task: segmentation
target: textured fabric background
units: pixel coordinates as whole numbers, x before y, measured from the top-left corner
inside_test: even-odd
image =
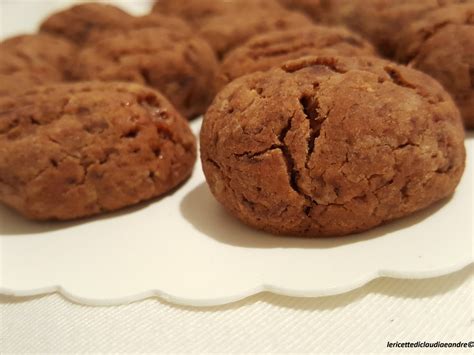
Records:
[[[72,303],[56,294],[35,298],[15,299],[0,297],[1,334],[0,349],[2,353],[50,352],[59,353],[109,352],[122,353],[167,352],[196,353],[213,352],[240,353],[244,352],[341,353],[400,353],[400,350],[386,348],[387,341],[446,341],[453,342],[474,340],[474,267],[470,267],[449,276],[426,280],[408,280],[378,279],[362,288],[343,295],[313,299],[301,299],[265,294],[257,295],[227,306],[207,308],[177,307],[153,298],[133,304],[115,307],[87,307]],[[426,349],[415,351],[419,353],[448,352],[442,350]],[[469,353],[469,349],[453,349],[450,353]]]

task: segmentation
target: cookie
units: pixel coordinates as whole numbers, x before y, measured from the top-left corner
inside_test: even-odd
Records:
[[[255,36],[229,53],[222,62],[217,86],[221,87],[231,81],[243,75],[258,71],[264,71],[290,60],[309,55],[332,55],[353,56],[364,55],[368,56],[377,54],[373,46],[358,35],[342,27],[329,27],[316,25],[303,28],[269,32],[264,34]]]
[[[86,44],[96,41],[100,41],[101,39],[114,36],[121,33],[136,29],[157,28],[162,28],[183,34],[192,35],[193,31],[189,25],[183,20],[174,16],[168,16],[157,14],[150,14],[145,16],[135,17],[131,16],[127,22],[123,23],[121,27],[111,27],[104,29],[93,31],[88,35]]]
[[[373,42],[381,53],[388,58],[394,58],[400,38],[401,31],[415,21],[430,11],[435,10],[447,4],[464,2],[473,0],[359,0],[321,0],[323,11],[323,21],[327,23],[338,23],[343,24],[358,32],[365,37]]]
[[[194,25],[198,25],[211,17],[229,14],[241,13],[246,15],[254,10],[273,11],[282,9],[277,0],[160,0],[155,2],[152,12],[178,16]]]
[[[164,28],[172,30],[179,33],[191,33],[192,31],[191,27],[183,20],[178,17],[174,16],[157,14],[156,12],[151,14],[137,17],[132,17],[130,23],[126,29],[137,29],[153,27],[156,28]]]
[[[398,45],[400,30],[421,17],[426,13],[448,4],[468,2],[473,0],[351,0],[279,0],[284,5],[289,9],[302,11],[312,18],[315,22],[327,24],[343,24],[356,31],[374,43],[382,54],[390,58],[394,57]]]
[[[326,8],[328,6],[327,1],[323,0],[279,0],[282,5],[288,9],[296,11],[300,11],[312,18],[315,22],[320,23],[325,23],[327,13]]]
[[[81,80],[129,81],[147,85],[159,90],[168,98],[181,114],[188,118],[192,118],[203,113],[214,96],[214,84],[218,65],[213,51],[204,40],[196,36],[184,33],[180,33],[162,28],[146,28],[124,32],[111,36],[105,36],[101,39],[90,43],[82,49],[78,56],[74,69],[74,77]]]
[[[9,74],[4,74],[0,73],[0,96],[17,95],[25,91],[27,91],[36,86],[43,85],[47,83],[62,82],[62,77],[57,71],[46,68],[43,68],[38,70],[16,71]]]
[[[239,17],[233,14],[212,17],[203,23],[199,28],[199,34],[208,41],[217,54],[220,59],[232,49],[242,44],[253,36],[267,32],[278,30],[294,29],[312,25],[312,21],[307,17],[301,13],[286,11],[276,11],[272,12],[255,10]]]
[[[73,44],[63,39],[46,34],[36,34],[32,35],[21,35],[10,38],[0,43],[0,96],[7,95],[14,95],[38,85],[49,83],[58,82],[66,80],[68,76],[71,59],[75,57],[77,49]]]
[[[32,219],[43,220],[68,220],[116,210],[162,195],[177,186],[190,175],[196,156],[195,139],[187,123],[160,93],[137,84],[117,83],[83,82],[39,87],[15,98],[9,97],[0,98],[0,201]]]
[[[107,35],[113,35],[120,32],[137,29],[153,27],[158,28],[166,28],[181,33],[192,33],[191,28],[180,18],[168,15],[152,14],[138,17],[132,16],[116,7],[110,5],[95,3],[87,3],[85,4],[80,4],[54,14],[44,21],[40,27],[41,32],[50,33],[67,38],[71,41],[81,44],[101,38]]]
[[[407,28],[403,35],[399,46],[398,55],[399,60],[436,78],[452,95],[461,111],[466,127],[474,129],[474,2],[469,4],[449,6],[430,13]]]
[[[462,175],[465,163],[464,132],[459,112],[450,97],[435,80],[416,70],[373,57],[305,57],[284,64],[278,68],[244,76],[230,83],[217,96],[205,116],[200,136],[202,165],[209,186],[216,199],[240,220],[256,228],[274,233],[317,237],[343,235],[369,229],[388,221],[408,215],[452,194]]]
[[[111,5],[96,3],[84,3],[55,13],[48,17],[40,26],[40,31],[64,37],[73,42],[80,44],[86,42],[89,36],[96,31],[116,28],[120,28],[129,21],[131,16],[117,7]]]

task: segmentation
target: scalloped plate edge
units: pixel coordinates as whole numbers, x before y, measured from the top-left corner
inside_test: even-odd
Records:
[[[418,271],[414,273],[405,271],[387,270],[381,270],[367,275],[349,284],[330,288],[291,289],[275,285],[268,285],[264,284],[253,287],[237,294],[217,298],[201,299],[186,298],[156,289],[114,299],[102,299],[92,298],[75,295],[59,285],[30,290],[14,290],[3,287],[0,288],[0,294],[7,296],[18,297],[29,297],[40,296],[54,293],[58,293],[73,303],[89,306],[114,306],[127,304],[150,298],[159,298],[164,301],[170,303],[183,306],[206,307],[218,306],[233,303],[262,292],[269,292],[278,295],[303,298],[308,297],[314,298],[321,297],[333,296],[349,292],[355,290],[364,286],[370,282],[380,278],[411,279],[428,279],[447,275],[461,270],[473,264],[474,260],[471,259],[439,269]]]

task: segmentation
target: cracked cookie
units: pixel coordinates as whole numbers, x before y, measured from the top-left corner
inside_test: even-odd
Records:
[[[311,20],[303,14],[297,12],[285,11],[277,11],[271,12],[259,10],[255,10],[242,16],[237,16],[233,13],[210,18],[199,27],[199,34],[208,41],[217,54],[221,59],[227,52],[240,45],[255,35],[271,31],[305,27],[313,24]]]
[[[155,91],[137,84],[117,83],[84,82],[39,87],[15,98],[7,97],[0,98],[0,201],[32,219],[43,220],[68,220],[116,210],[166,193],[186,179],[191,173],[196,157],[195,139],[188,124],[162,95]]]
[[[81,44],[89,41],[93,41],[98,37],[105,35],[127,30],[154,27],[171,29],[177,32],[183,32],[190,33],[191,29],[183,20],[173,16],[167,16],[158,14],[154,14],[138,17],[132,16],[118,8],[111,5],[96,3],[84,3],[56,13],[47,18],[40,26],[40,31],[64,37],[76,43]]]
[[[88,43],[80,52],[73,70],[74,77],[81,80],[128,81],[144,84],[157,89],[162,92],[185,117],[192,118],[204,113],[214,95],[215,80],[218,64],[213,51],[203,39],[188,33],[179,33],[163,28],[145,28],[118,33],[113,36],[106,36],[93,42]]]
[[[183,18],[193,24],[198,25],[210,17],[218,16],[228,14],[243,13],[247,14],[255,10],[261,10],[270,11],[282,9],[277,0],[192,0],[160,0],[155,2],[152,11],[158,13],[173,15]]]
[[[75,57],[77,49],[72,43],[57,37],[46,34],[35,34],[31,35],[22,35],[13,37],[0,42],[0,96],[7,95],[14,95],[30,89],[35,86],[43,84],[63,81],[67,79],[71,59]]]
[[[222,62],[218,78],[217,86],[221,87],[231,81],[243,75],[258,71],[264,71],[290,60],[309,55],[334,55],[353,56],[364,55],[368,56],[376,54],[373,46],[358,35],[342,27],[315,26],[304,28],[270,32],[255,36],[229,53]]]
[[[215,198],[240,220],[256,228],[279,234],[310,236],[332,236],[349,234],[369,229],[388,221],[408,215],[452,194],[462,175],[465,163],[464,132],[459,112],[450,97],[435,80],[418,71],[373,57],[316,57],[312,56],[284,63],[281,67],[244,76],[230,83],[218,94],[205,116],[201,132],[201,158],[206,179]]]
[[[461,112],[467,128],[474,128],[474,2],[470,4],[449,6],[426,15],[420,20],[411,24],[403,34],[398,51],[398,59],[405,63],[432,76],[440,82],[454,98]]]

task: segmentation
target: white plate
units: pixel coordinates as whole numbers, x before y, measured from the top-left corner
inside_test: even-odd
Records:
[[[437,276],[461,269],[473,261],[473,228],[472,221],[474,141],[471,134],[469,141],[469,164],[461,184],[453,197],[413,216],[355,236],[325,240],[291,239],[276,237],[250,229],[225,213],[215,201],[206,187],[199,163],[197,164],[193,176],[178,190],[164,198],[103,217],[69,223],[37,223],[28,221],[6,208],[0,207],[0,293],[22,296],[57,291],[78,302],[96,305],[107,305],[124,303],[156,295],[177,303],[193,305],[213,305],[227,303],[264,290],[294,296],[316,296],[340,293],[356,288],[377,277],[420,278]],[[69,1],[62,0],[30,2],[1,2],[1,36],[35,29],[41,18]],[[148,1],[124,1],[119,2],[137,13],[144,10]],[[200,122],[195,121],[193,127],[196,133]]]
[[[172,302],[190,305],[212,305],[228,303],[265,290],[287,295],[304,296],[319,296],[341,293],[358,287],[377,277],[419,278],[439,276],[461,269],[473,261],[473,233],[472,216],[474,141],[471,135],[467,142],[469,149],[468,168],[459,187],[453,197],[415,215],[358,235],[342,238],[318,240],[276,237],[247,227],[222,210],[209,191],[198,163],[191,179],[173,193],[161,199],[106,216],[73,223],[37,223],[28,221],[6,208],[0,208],[1,293],[23,296],[58,291],[77,302],[96,305],[110,305],[130,302],[156,295]],[[193,127],[196,133],[201,122],[195,121]]]

